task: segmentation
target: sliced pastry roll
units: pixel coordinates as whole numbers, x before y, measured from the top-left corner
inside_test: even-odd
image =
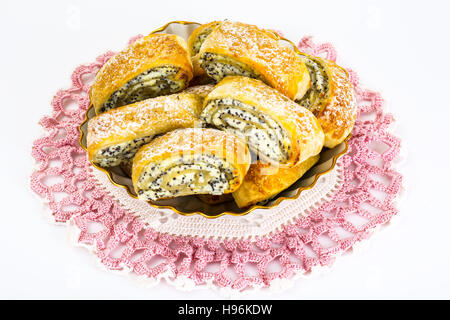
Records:
[[[204,106],[200,116],[201,121],[207,124],[232,133],[246,141],[251,149],[262,158],[271,162],[275,162],[285,166],[293,166],[320,152],[323,146],[324,134],[316,117],[308,110],[300,106],[277,91],[258,80],[245,77],[232,76],[226,78],[216,85],[206,98],[204,102]]]
[[[220,25],[213,29],[201,44],[199,53],[199,61],[200,65],[210,77],[218,81],[229,75],[239,75],[258,79],[263,81],[293,100],[300,99],[309,88],[310,82],[309,74],[303,61],[293,49],[282,45],[278,40],[274,33],[254,26],[237,22],[223,21]]]
[[[185,40],[177,35],[161,34],[152,34],[136,41],[107,61],[99,71],[96,76],[90,93],[90,97],[97,114],[122,106],[150,98],[177,92],[182,90],[186,87],[193,76],[193,71],[187,46]]]
[[[207,36],[217,27],[223,22],[220,21],[215,21],[202,25],[193,31],[189,37],[188,42],[188,46],[190,53],[192,61],[194,73],[194,76],[199,76],[205,74],[205,71],[200,67],[199,56],[200,49]]]
[[[150,143],[142,147],[137,153],[133,160],[132,179],[134,188],[140,199],[149,200],[167,199],[173,197],[196,194],[206,194],[219,195],[234,192],[242,182],[250,164],[251,158],[249,151],[244,142],[232,134],[209,128],[191,128],[176,130],[156,138]]]
[[[149,99],[111,110],[96,116],[88,122],[87,144],[89,159],[98,165],[104,167],[116,166],[125,161],[132,159],[134,155],[141,146],[151,141],[154,136],[163,133],[180,128],[193,127],[198,120],[198,116],[201,110],[202,104],[202,100],[198,95],[181,93]]]
[[[302,99],[298,100],[299,104],[313,112],[318,119],[322,127],[325,134],[325,147],[333,148],[344,140],[352,130],[357,114],[357,106],[353,87],[345,70],[332,61],[318,57],[305,55],[303,58],[310,73],[311,81],[311,86]]]
[[[237,205],[241,208],[269,200],[293,184],[300,178],[318,161],[320,157],[318,154],[307,159],[295,166],[290,168],[283,168],[259,161],[251,165],[247,174],[243,182],[237,191],[235,191],[232,195]]]

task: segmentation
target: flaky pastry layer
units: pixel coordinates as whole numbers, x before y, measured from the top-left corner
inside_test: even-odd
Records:
[[[305,95],[298,103],[313,112],[319,121],[325,134],[325,146],[331,148],[343,142],[353,129],[357,114],[357,105],[353,87],[346,71],[334,62],[329,60],[318,57],[306,56],[305,54],[304,59],[311,75],[312,83],[311,87]]]
[[[194,127],[196,123],[202,106],[202,100],[197,94],[181,93],[146,100],[130,105],[110,110],[91,119],[88,124],[87,143],[89,159],[100,166],[107,167],[119,165],[122,162],[131,159],[141,146],[151,141],[154,136],[163,133],[180,128]]]
[[[244,77],[233,76],[226,78],[216,85],[206,98],[200,119],[207,124],[232,133],[238,136],[248,143],[250,148],[261,157],[269,161],[279,163],[285,166],[293,166],[320,152],[323,146],[324,134],[318,121],[312,113],[281,94],[276,90],[266,85],[261,81]]]
[[[238,22],[223,21],[220,25],[215,28],[206,38],[201,45],[199,53],[199,61],[202,68],[212,77],[219,81],[223,76],[232,75],[242,75],[260,79],[292,99],[300,99],[309,87],[310,83],[309,74],[305,65],[302,60],[294,50],[281,44],[273,33],[255,26]]]
[[[217,195],[230,193],[236,190],[242,182],[250,164],[251,158],[249,151],[245,143],[233,135],[215,129],[199,128],[175,130],[157,138],[140,149],[133,160],[132,175],[133,185],[139,198],[145,200],[155,200],[195,194],[210,194]]]
[[[91,101],[95,108],[97,114],[119,106],[139,101],[148,98],[180,91],[186,87],[194,75],[186,42],[180,36],[165,34],[152,34],[135,41],[124,50],[118,53],[106,62],[96,75],[90,94]]]
[[[237,205],[241,208],[254,204],[261,203],[272,198],[289,187],[299,179],[318,161],[320,157],[318,154],[309,158],[295,166],[290,168],[283,168],[259,161],[251,165],[245,178],[239,189],[232,194]]]

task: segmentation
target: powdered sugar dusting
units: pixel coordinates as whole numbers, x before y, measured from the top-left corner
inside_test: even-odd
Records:
[[[89,150],[93,152],[101,147],[135,139],[135,138],[148,136],[158,134],[181,127],[193,127],[198,118],[201,107],[201,100],[197,95],[181,93],[149,99],[130,105],[114,109],[96,116],[89,121],[88,126],[87,145]]]
[[[182,92],[186,93],[190,93],[198,95],[199,97],[203,99],[213,90],[214,86],[215,85],[209,84],[205,84],[207,85],[201,85],[189,87]]]
[[[239,77],[235,76],[228,77],[221,81],[208,96],[205,100],[209,100],[226,97],[230,97],[252,105],[262,112],[266,113],[278,118],[285,123],[290,123],[298,128],[295,131],[296,136],[291,137],[291,139],[296,139],[302,146],[307,154],[312,155],[317,154],[311,150],[306,150],[308,145],[311,149],[315,149],[323,144],[323,132],[319,123],[313,113],[294,102],[274,89],[266,85],[261,81],[245,77]]]
[[[245,63],[256,69],[271,85],[292,99],[294,98],[304,81],[309,81],[308,72],[301,58],[292,49],[280,44],[273,33],[266,31],[255,26],[236,22],[225,21],[209,35],[204,42],[201,48],[200,54],[208,52],[229,56]]]
[[[195,153],[212,154],[231,159],[239,164],[242,164],[248,168],[251,160],[249,151],[247,145],[241,140],[232,134],[215,129],[207,128],[187,128],[173,131],[156,138],[149,144],[140,149],[134,160],[137,164],[142,159],[153,159],[162,158],[170,154]]]
[[[340,67],[332,61],[324,59],[319,60],[324,64],[329,75],[330,87],[330,95],[331,99],[322,111],[315,113],[325,133],[326,138],[324,143],[328,147],[333,147],[343,141],[347,135],[351,132],[357,115],[357,106],[353,87],[345,70]]]
[[[110,95],[117,90],[124,84],[141,73],[148,70],[153,67],[164,65],[171,65],[179,67],[181,73],[185,74],[189,81],[193,75],[192,65],[190,60],[190,56],[187,50],[187,45],[183,39],[177,35],[161,34],[153,34],[137,40],[107,61],[97,74],[91,90],[91,98],[92,102],[96,108],[109,98]]]

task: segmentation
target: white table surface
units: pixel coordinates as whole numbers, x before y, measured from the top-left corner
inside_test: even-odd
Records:
[[[121,49],[130,37],[140,33],[145,34],[171,20],[187,20],[203,22],[225,18],[282,30],[287,37],[295,41],[306,35],[313,35],[317,41],[328,41],[335,44],[342,62],[357,71],[366,87],[381,92],[388,106],[398,120],[397,132],[409,154],[402,170],[407,191],[397,223],[386,228],[372,238],[364,252],[347,255],[340,259],[328,273],[313,278],[297,280],[291,289],[278,293],[256,292],[243,296],[250,299],[419,298],[450,298],[450,228],[449,159],[450,117],[448,67],[449,1],[245,1],[241,0],[211,1],[12,1],[0,3],[1,62],[0,77],[2,122],[1,133],[3,144],[1,163],[2,167],[0,241],[0,298],[125,299],[208,299],[222,298],[217,293],[207,290],[194,291],[188,294],[163,283],[153,288],[142,287],[126,278],[100,269],[87,249],[72,246],[67,239],[65,227],[53,226],[41,217],[43,203],[29,188],[29,178],[34,162],[30,155],[32,141],[40,136],[39,118],[50,113],[50,101],[58,89],[70,86],[70,74],[77,65],[90,62],[102,52]]]

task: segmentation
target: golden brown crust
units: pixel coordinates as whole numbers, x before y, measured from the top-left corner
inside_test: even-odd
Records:
[[[201,85],[191,86],[187,88],[182,92],[185,93],[190,93],[198,95],[203,101],[209,93],[213,90],[214,86],[213,84],[204,84],[206,85]]]
[[[104,64],[97,74],[91,89],[90,97],[98,115],[101,106],[111,95],[126,83],[140,74],[148,70],[158,66],[169,65],[179,67],[180,71],[177,77],[186,77],[188,82],[192,79],[193,75],[192,65],[185,40],[177,35],[161,34],[152,34],[137,40],[122,51],[116,54]]]
[[[323,146],[324,136],[322,129],[317,119],[311,112],[284,96],[276,90],[266,85],[261,81],[245,77],[229,76],[218,83],[205,99],[203,104],[204,108],[211,100],[226,98],[231,98],[255,107],[262,113],[268,115],[284,128],[289,133],[291,140],[291,151],[290,158],[282,165],[289,166],[293,166],[320,152]]]
[[[194,76],[198,76],[205,75],[205,71],[201,68],[199,61],[198,49],[196,50],[195,51],[194,46],[198,39],[199,35],[200,35],[208,29],[213,30],[223,22],[220,21],[214,21],[207,23],[200,26],[192,32],[188,39],[188,42],[187,42],[192,61],[193,67]]]
[[[289,168],[283,168],[274,166],[270,164],[259,161],[251,165],[243,182],[237,191],[232,194],[235,201],[240,208],[246,207],[250,205],[258,203],[271,198],[290,186],[302,176],[319,160],[320,156],[316,155],[307,159],[296,166]]]
[[[324,66],[328,76],[329,82],[329,93],[326,98],[320,101],[320,106],[316,108],[313,112],[319,121],[325,134],[325,141],[324,145],[329,148],[332,148],[344,141],[353,129],[357,114],[357,105],[353,87],[349,79],[347,72],[333,61],[317,57],[313,58],[317,60]]]
[[[193,68],[193,73],[194,77],[196,77],[207,76],[207,75],[204,69],[201,67],[199,59],[199,55],[196,55],[191,58],[191,60]]]
[[[205,53],[212,53],[221,55],[235,59],[248,65],[263,76],[266,82],[293,100],[301,98],[309,87],[310,83],[310,78],[306,66],[302,60],[294,50],[280,44],[277,38],[273,33],[255,26],[237,22],[224,21],[204,41],[199,53],[201,57]]]
[[[242,182],[247,171],[250,165],[251,159],[250,153],[245,143],[234,135],[216,129],[204,128],[189,128],[187,129],[179,129],[158,137],[140,149],[135,156],[133,162],[132,176],[133,184],[136,185],[138,179],[142,172],[149,163],[157,163],[163,160],[174,157],[184,155],[195,155],[199,154],[208,155],[212,155],[225,160],[231,163],[234,169],[233,174],[236,178],[226,193],[232,192],[236,190]]]
[[[189,37],[187,42],[188,46],[191,56],[197,55],[198,51],[194,49],[194,46],[198,39],[199,35],[201,35],[206,29],[210,29],[213,30],[223,22],[221,21],[213,21],[208,23],[207,23],[200,26],[193,31]]]
[[[87,144],[89,158],[94,161],[99,150],[106,147],[120,143],[134,140],[135,139],[163,133],[180,128],[193,127],[198,120],[198,116],[202,106],[202,99],[196,94],[181,93],[149,99],[133,104],[113,109],[92,118],[88,123]]]

